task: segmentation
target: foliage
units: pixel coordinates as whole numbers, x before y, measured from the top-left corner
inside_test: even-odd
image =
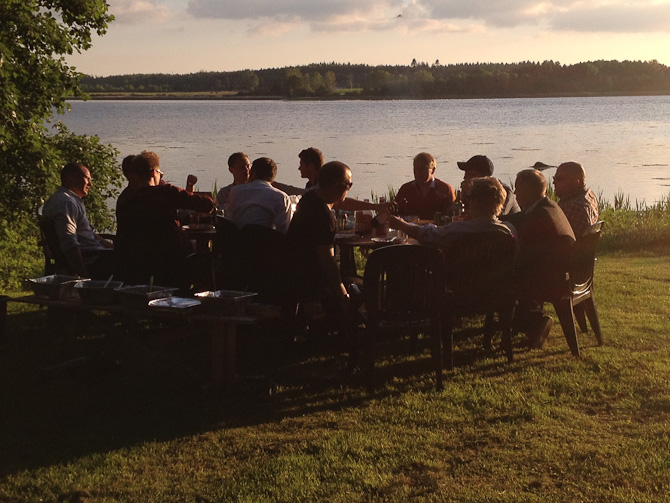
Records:
[[[666,253],[670,248],[670,196],[665,197],[655,204],[648,206],[644,202],[636,201],[634,207],[628,198],[620,194],[615,197],[615,201],[613,205],[606,201],[600,204],[600,218],[606,222],[601,243],[601,249],[609,251],[638,251],[642,250],[654,253]]]
[[[53,190],[58,183],[58,171],[66,161],[86,158],[88,149],[93,149],[92,159],[105,157],[95,139],[64,134],[53,139],[47,126],[55,112],[62,113],[68,109],[66,98],[73,96],[84,96],[79,82],[81,74],[66,63],[65,56],[75,51],[80,52],[91,47],[91,33],[104,34],[108,23],[114,18],[108,14],[105,0],[5,0],[0,3],[0,119],[0,171],[3,181],[0,185],[0,219],[10,223],[33,211]],[[100,166],[100,170],[111,170],[98,178],[113,180],[112,165],[108,163]],[[102,195],[107,188],[97,185],[96,194]],[[101,221],[105,221],[105,209],[100,207]]]
[[[64,124],[58,122],[55,126],[57,134],[49,138],[49,142],[59,154],[62,165],[72,159],[89,167],[93,181],[93,188],[85,200],[86,211],[92,224],[99,232],[114,230],[115,225],[115,219],[108,206],[108,201],[116,199],[120,193],[118,188],[122,181],[123,175],[116,162],[119,152],[111,145],[102,145],[98,136],[75,135],[69,132]]]
[[[241,95],[298,97],[321,97],[345,95],[351,98],[353,88],[361,88],[356,94],[366,97],[411,97],[434,98],[463,97],[506,97],[529,96],[635,94],[670,94],[670,68],[655,61],[595,61],[564,66],[555,61],[508,63],[483,63],[440,65],[438,60],[432,65],[414,60],[410,66],[376,66],[330,63],[321,63],[295,67],[227,72],[201,72],[184,75],[144,74],[101,77],[85,76],[82,82],[87,91],[100,93],[139,92],[174,93],[194,92],[207,93],[224,91]]]
[[[34,278],[42,275],[44,262],[41,247],[38,246],[38,235],[34,214],[28,214],[10,223],[0,219],[0,293],[8,288],[16,288],[27,278]]]

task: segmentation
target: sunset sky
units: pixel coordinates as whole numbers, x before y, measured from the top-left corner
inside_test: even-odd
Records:
[[[201,71],[226,71],[280,67],[322,62],[407,65],[414,59],[432,64],[437,60],[442,64],[473,62],[508,62],[553,60],[566,64],[595,60],[656,60],[670,66],[670,0],[371,0],[108,0],[110,11],[116,18],[103,38],[95,38],[92,50],[68,59],[79,71],[96,76],[139,73],[189,73]]]

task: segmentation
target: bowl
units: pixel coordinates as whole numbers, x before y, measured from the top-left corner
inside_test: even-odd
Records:
[[[27,279],[33,292],[36,296],[49,298],[53,300],[62,300],[70,298],[76,298],[77,294],[74,288],[75,284],[80,281],[84,282],[89,280],[82,280],[78,277],[63,275],[50,275],[37,278]]]
[[[203,310],[215,314],[235,316],[244,314],[248,303],[258,294],[253,292],[221,290],[215,291],[206,291],[195,293],[194,296],[201,301]]]
[[[76,283],[74,287],[77,292],[83,304],[92,305],[106,305],[118,303],[118,290],[123,284],[123,282],[117,281],[113,281],[109,282],[105,280],[90,280],[86,281],[80,281]]]
[[[118,289],[118,293],[121,304],[127,307],[140,308],[148,306],[149,301],[161,298],[171,297],[174,293],[178,291],[178,288],[157,286],[150,287],[149,285],[135,285],[133,286],[124,286]]]

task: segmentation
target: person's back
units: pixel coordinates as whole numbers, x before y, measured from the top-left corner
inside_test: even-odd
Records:
[[[558,205],[553,201],[545,197],[538,202],[534,207],[515,223],[518,233],[520,250],[517,268],[517,275],[521,281],[538,289],[545,295],[550,296],[555,292],[560,292],[565,285],[565,274],[569,269],[575,237],[568,220]]]
[[[575,237],[571,227],[563,212],[557,204],[546,197],[546,180],[540,171],[528,169],[518,172],[515,185],[515,193],[522,211],[516,214],[505,216],[517,227],[519,242],[519,255],[515,271],[515,280],[518,289],[519,301],[515,322],[518,328],[526,332],[531,347],[541,348],[550,331],[553,320],[541,310],[543,303],[564,295],[568,289],[567,275],[571,263]]]
[[[250,170],[250,182],[233,187],[228,198],[228,207],[226,217],[235,223],[238,227],[242,228],[247,225],[260,225],[275,229],[284,234],[287,232],[292,214],[291,202],[289,196],[271,185],[276,175],[277,169],[276,164],[268,158],[255,159]]]
[[[193,251],[190,240],[180,228],[177,222],[177,209],[187,209],[205,213],[213,212],[214,206],[212,199],[189,193],[177,187],[167,184],[160,184],[160,171],[158,163],[158,156],[152,153],[144,153],[136,157],[137,169],[142,185],[135,190],[126,192],[123,199],[118,200],[116,209],[118,229],[117,233],[118,273],[121,279],[130,284],[146,284],[153,275],[155,284],[166,286],[179,286],[181,267],[184,257]]]
[[[416,239],[422,244],[442,248],[446,254],[452,243],[464,235],[477,235],[493,233],[514,237],[515,233],[514,227],[508,223],[501,222],[496,216],[501,212],[505,199],[505,193],[504,189],[498,180],[492,177],[482,177],[475,179],[472,187],[471,208],[468,216],[465,220],[455,221],[445,226],[425,225],[421,226],[409,223],[397,217],[390,217],[390,226],[403,232]]]

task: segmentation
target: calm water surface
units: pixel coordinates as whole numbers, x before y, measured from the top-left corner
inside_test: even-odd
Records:
[[[242,150],[252,159],[262,156],[272,157],[279,166],[278,181],[304,186],[298,171],[298,152],[309,146],[321,148],[327,160],[337,159],[347,163],[354,171],[354,184],[350,195],[360,198],[386,192],[389,186],[396,188],[412,178],[412,157],[423,150],[433,153],[438,161],[436,176],[457,187],[463,177],[455,162],[479,153],[488,155],[494,163],[496,176],[505,182],[513,181],[516,171],[532,166],[537,160],[552,166],[568,160],[580,161],[586,168],[588,185],[611,201],[619,190],[635,199],[651,203],[670,194],[670,96],[652,97],[563,98],[471,100],[435,100],[290,102],[286,101],[110,101],[72,102],[72,111],[63,118],[70,130],[79,134],[98,135],[104,143],[112,143],[121,153],[120,157],[146,149],[160,154],[162,168],[170,182],[183,186],[188,172],[199,177],[198,190],[208,190],[231,182],[226,162],[229,153]],[[548,169],[545,174],[549,180],[556,170]]]

